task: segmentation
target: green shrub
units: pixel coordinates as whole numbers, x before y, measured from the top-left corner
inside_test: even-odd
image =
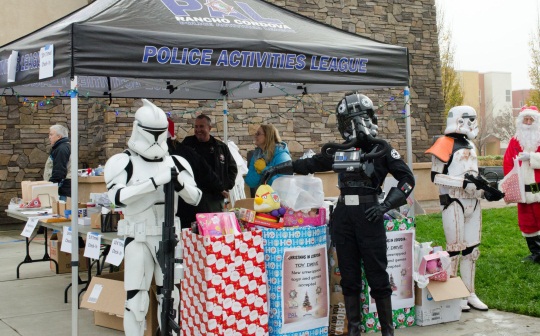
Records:
[[[502,166],[503,162],[503,155],[491,155],[487,156],[479,156],[478,159],[478,165],[481,166]]]

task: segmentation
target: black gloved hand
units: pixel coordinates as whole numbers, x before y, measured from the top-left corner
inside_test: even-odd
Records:
[[[383,217],[383,215],[391,209],[387,203],[386,205],[384,201],[382,204],[376,205],[369,208],[365,211],[365,215],[367,220],[371,222],[375,222],[379,220],[379,219]]]
[[[371,222],[375,222],[381,219],[385,213],[392,209],[399,207],[406,204],[407,194],[401,190],[393,186],[388,193],[383,203],[368,208],[365,212],[366,219]]]
[[[288,161],[268,168],[262,172],[261,178],[260,180],[261,184],[266,184],[269,179],[278,174],[290,175],[294,174],[294,170],[293,168],[292,161]]]
[[[497,193],[493,193],[486,191],[484,193],[484,197],[487,201],[491,202],[494,201],[498,201],[502,199],[505,195],[503,192]]]

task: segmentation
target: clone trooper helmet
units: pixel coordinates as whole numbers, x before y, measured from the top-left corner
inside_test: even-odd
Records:
[[[132,150],[148,160],[159,160],[168,154],[168,147],[166,143],[167,137],[168,123],[166,115],[164,111],[146,99],[142,99],[143,106],[138,109],[135,114],[135,120],[133,126],[132,134],[128,142],[128,147]]]
[[[446,134],[457,133],[466,135],[470,140],[475,139],[478,133],[478,129],[477,114],[474,108],[467,106],[457,106],[450,109],[448,113],[447,120],[447,126],[444,132]]]
[[[372,136],[376,136],[378,132],[377,119],[373,108],[373,104],[370,98],[362,94],[352,93],[353,94],[348,94],[340,101],[336,107],[336,112],[338,124],[338,129],[344,140],[349,141],[356,137],[356,132],[361,131]]]

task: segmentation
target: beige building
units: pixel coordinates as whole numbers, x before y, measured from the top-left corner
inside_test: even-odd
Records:
[[[476,71],[458,71],[457,70],[464,96],[463,104],[471,106],[476,109],[479,119],[479,134],[477,140],[478,149],[481,155],[499,155],[504,152],[507,143],[501,143],[500,139],[489,131],[490,127],[489,122],[493,120],[496,116],[508,111],[512,111],[511,74],[506,72],[494,72],[480,73]]]

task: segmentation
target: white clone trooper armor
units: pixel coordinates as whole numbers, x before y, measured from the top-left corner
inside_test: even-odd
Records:
[[[476,111],[471,106],[459,106],[449,109],[445,136],[438,138],[434,145],[425,152],[432,154],[432,181],[439,187],[443,224],[446,241],[446,249],[450,253],[452,262],[452,274],[456,275],[459,267],[461,277],[471,294],[467,301],[462,302],[462,310],[470,309],[469,305],[480,310],[486,310],[489,308],[476,297],[474,287],[476,262],[479,257],[478,245],[480,244],[482,219],[481,214],[480,199],[484,194],[484,190],[478,190],[474,183],[468,182],[464,175],[468,173],[474,176],[478,176],[478,168],[476,148],[472,140],[476,138],[478,132]]]
[[[145,319],[149,304],[149,291],[153,276],[158,288],[158,321],[161,311],[161,298],[160,289],[163,285],[163,274],[156,255],[162,235],[162,228],[165,215],[164,205],[165,195],[162,187],[171,180],[171,168],[175,167],[179,174],[175,186],[176,196],[181,196],[188,204],[197,205],[202,195],[194,180],[192,169],[186,160],[179,156],[169,156],[166,142],[168,122],[165,113],[159,108],[147,100],[143,99],[143,106],[136,111],[132,134],[128,143],[129,149],[113,156],[106,163],[104,172],[110,200],[117,206],[121,208],[125,218],[118,223],[118,234],[126,238],[124,258],[125,267],[124,286],[127,293],[124,316],[124,324],[125,334],[131,336],[143,335],[145,328]],[[172,296],[176,305],[179,301],[179,293],[176,287]],[[175,218],[176,231],[180,227],[178,218]]]

